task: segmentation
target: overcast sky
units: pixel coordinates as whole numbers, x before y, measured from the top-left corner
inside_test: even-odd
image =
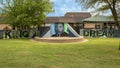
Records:
[[[67,12],[79,12],[83,11],[79,4],[76,2],[75,1],[77,0],[50,0],[55,4],[53,4],[55,12],[53,13],[48,14],[47,16],[65,16],[63,15]]]

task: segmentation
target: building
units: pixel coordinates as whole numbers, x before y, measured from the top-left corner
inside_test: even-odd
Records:
[[[84,28],[89,29],[116,29],[116,27],[114,21],[112,17],[102,16],[95,16],[91,17],[83,20],[85,21],[82,23],[86,24],[84,26]]]
[[[54,23],[60,24],[61,23],[61,24],[67,23],[68,27],[70,27],[72,29],[68,29],[68,31],[71,31],[70,33],[69,36],[72,36],[73,37],[74,35],[71,35],[72,33],[71,32],[75,32],[73,34],[80,34],[80,29],[81,27],[80,26],[82,23],[84,19],[90,18],[89,17],[91,17],[91,14],[89,12],[68,12],[68,13],[66,13],[64,16],[61,17],[47,17],[46,20],[44,21],[44,27],[40,28],[41,29],[41,31],[43,34],[42,34],[42,37],[51,28],[51,26]],[[75,31],[71,31],[71,30],[75,30]],[[70,25],[70,26],[69,25]],[[72,27],[72,28],[71,27]],[[44,30],[43,30],[44,29]],[[76,32],[76,33],[75,33]]]
[[[104,31],[109,31],[114,30],[115,32],[114,36],[113,34],[112,37],[117,36],[118,32],[117,34],[117,26],[116,28],[115,23],[112,17],[102,16],[93,16],[88,12],[67,12],[64,16],[58,17],[48,17],[43,21],[43,25],[38,28],[40,32],[40,37],[47,37],[62,36],[67,36],[72,37],[80,35],[81,36],[94,36],[98,33],[94,32],[97,30],[98,31],[100,30],[101,31],[102,29],[103,33],[101,36],[104,35]],[[12,29],[8,24],[2,23],[2,21],[3,23],[2,18],[0,18],[0,30],[10,30]],[[85,31],[85,30],[89,30],[88,34],[89,33],[90,34],[84,35]],[[120,22],[120,19],[119,20]],[[94,35],[91,35],[92,34]]]
[[[47,17],[47,18],[44,22],[45,28],[51,29],[50,28],[50,27],[52,24],[53,23],[66,23],[70,25],[78,34],[84,36],[84,31],[87,30],[91,31],[94,30],[101,31],[102,29],[103,32],[101,32],[102,35],[100,36],[104,35],[104,30],[105,31],[107,32],[106,35],[106,37],[109,33],[109,31],[114,30],[115,31],[115,35],[113,35],[113,34],[108,37],[112,37],[110,36],[114,37],[112,36],[117,36],[118,32],[117,34],[117,26],[116,28],[115,23],[112,17],[102,16],[98,15],[100,16],[90,16],[92,15],[88,12],[70,12],[66,13],[63,17]],[[45,30],[47,29],[44,30],[41,28],[42,31],[41,32],[45,34],[44,31],[48,32]],[[89,37],[92,36],[90,33],[94,33],[93,32],[89,32],[89,35],[88,34]]]
[[[8,23],[7,25],[3,19],[3,17],[0,17],[0,30],[11,30],[12,28]]]

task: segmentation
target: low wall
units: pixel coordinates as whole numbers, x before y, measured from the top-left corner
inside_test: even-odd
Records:
[[[41,37],[42,33],[40,30],[35,31],[37,30],[0,30],[0,39],[4,39],[15,38],[34,38],[36,36]],[[92,30],[88,29],[80,29],[80,36],[89,37],[118,37],[118,33],[119,35],[118,30],[105,30],[91,29]]]
[[[80,29],[80,35],[84,36],[85,37],[118,37],[119,36],[118,33],[119,35],[118,30],[107,30],[93,29]]]
[[[40,36],[40,31],[32,30],[0,30],[0,39],[6,39],[19,38],[34,38],[36,36]]]

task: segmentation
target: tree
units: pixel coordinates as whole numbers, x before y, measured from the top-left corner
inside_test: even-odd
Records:
[[[96,12],[101,12],[101,11],[103,12],[107,12],[111,11],[112,16],[118,29],[119,35],[120,38],[120,24],[119,20],[118,20],[120,16],[119,17],[120,13],[120,0],[75,0],[78,2],[83,6],[84,6],[85,9],[92,8],[94,8]]]
[[[5,17],[5,18],[11,26],[12,26],[19,29],[27,29],[32,27],[36,27],[42,24],[44,19],[45,19],[47,13],[53,12],[53,8],[51,7],[53,7],[51,2],[49,1],[51,0],[0,0],[0,3],[2,6],[1,5],[2,13]]]

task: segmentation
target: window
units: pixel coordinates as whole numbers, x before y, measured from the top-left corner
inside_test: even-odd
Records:
[[[103,25],[103,29],[107,29],[108,27],[107,28],[107,23],[104,23]]]
[[[114,23],[110,23],[109,26],[110,26],[109,29],[114,29],[115,28]]]
[[[100,29],[100,24],[96,24],[95,27],[96,29]]]

